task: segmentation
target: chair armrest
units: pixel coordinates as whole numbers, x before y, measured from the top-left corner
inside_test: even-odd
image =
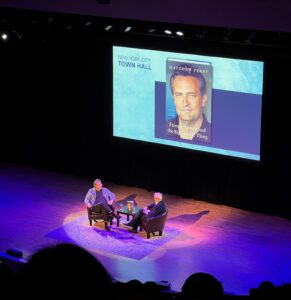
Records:
[[[141,226],[142,224],[142,228],[143,228],[148,232],[153,232],[163,230],[166,219],[167,214],[165,213],[159,216],[151,217],[143,220]]]

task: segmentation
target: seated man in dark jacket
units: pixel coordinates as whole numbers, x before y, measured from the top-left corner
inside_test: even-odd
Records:
[[[123,224],[126,226],[132,227],[132,231],[136,233],[138,228],[144,219],[151,217],[158,216],[166,212],[166,208],[165,204],[162,200],[162,194],[158,192],[154,192],[154,200],[155,202],[138,211],[130,222]]]

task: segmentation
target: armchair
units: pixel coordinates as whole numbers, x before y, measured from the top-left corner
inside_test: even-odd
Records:
[[[97,213],[92,210],[92,208],[88,208],[87,206],[88,217],[90,226],[92,226],[92,220],[94,220],[96,222],[98,220],[104,221],[104,226],[107,231],[108,225],[108,221],[112,226],[112,218],[108,216],[103,214],[104,213]]]
[[[147,234],[147,237],[149,240],[151,232],[154,236],[156,232],[159,232],[159,236],[162,236],[163,231],[167,217],[168,211],[168,209],[165,210],[167,211],[158,216],[150,217],[142,220],[142,222],[140,228],[145,230]]]

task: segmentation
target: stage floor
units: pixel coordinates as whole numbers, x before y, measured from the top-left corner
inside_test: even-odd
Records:
[[[263,215],[225,206],[164,194],[164,200],[169,210],[164,236],[146,239],[145,233],[132,234],[122,225],[118,228],[113,224],[109,233],[103,230],[104,223],[96,223],[90,228],[83,199],[94,178],[86,179],[25,166],[15,166],[3,164],[0,167],[0,251],[4,252],[10,247],[22,250],[26,259],[40,248],[62,242],[72,242],[86,248],[101,261],[114,278],[124,282],[133,279],[143,281],[169,281],[173,290],[180,291],[184,281],[190,274],[198,272],[209,272],[222,282],[225,292],[240,295],[247,295],[250,288],[256,287],[264,280],[272,281],[276,285],[291,282],[291,221],[280,217]],[[152,202],[153,192],[138,188],[117,185],[105,182],[104,185],[112,190],[120,203],[128,198],[133,199],[142,207]]]

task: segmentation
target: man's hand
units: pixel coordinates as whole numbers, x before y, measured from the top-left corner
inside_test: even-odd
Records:
[[[87,208],[92,208],[92,205],[89,203],[85,204],[87,205]]]
[[[143,209],[143,213],[147,215],[149,215],[147,214],[151,211],[146,207],[144,208]]]
[[[113,205],[113,200],[109,200],[108,202],[107,200],[108,205]]]

